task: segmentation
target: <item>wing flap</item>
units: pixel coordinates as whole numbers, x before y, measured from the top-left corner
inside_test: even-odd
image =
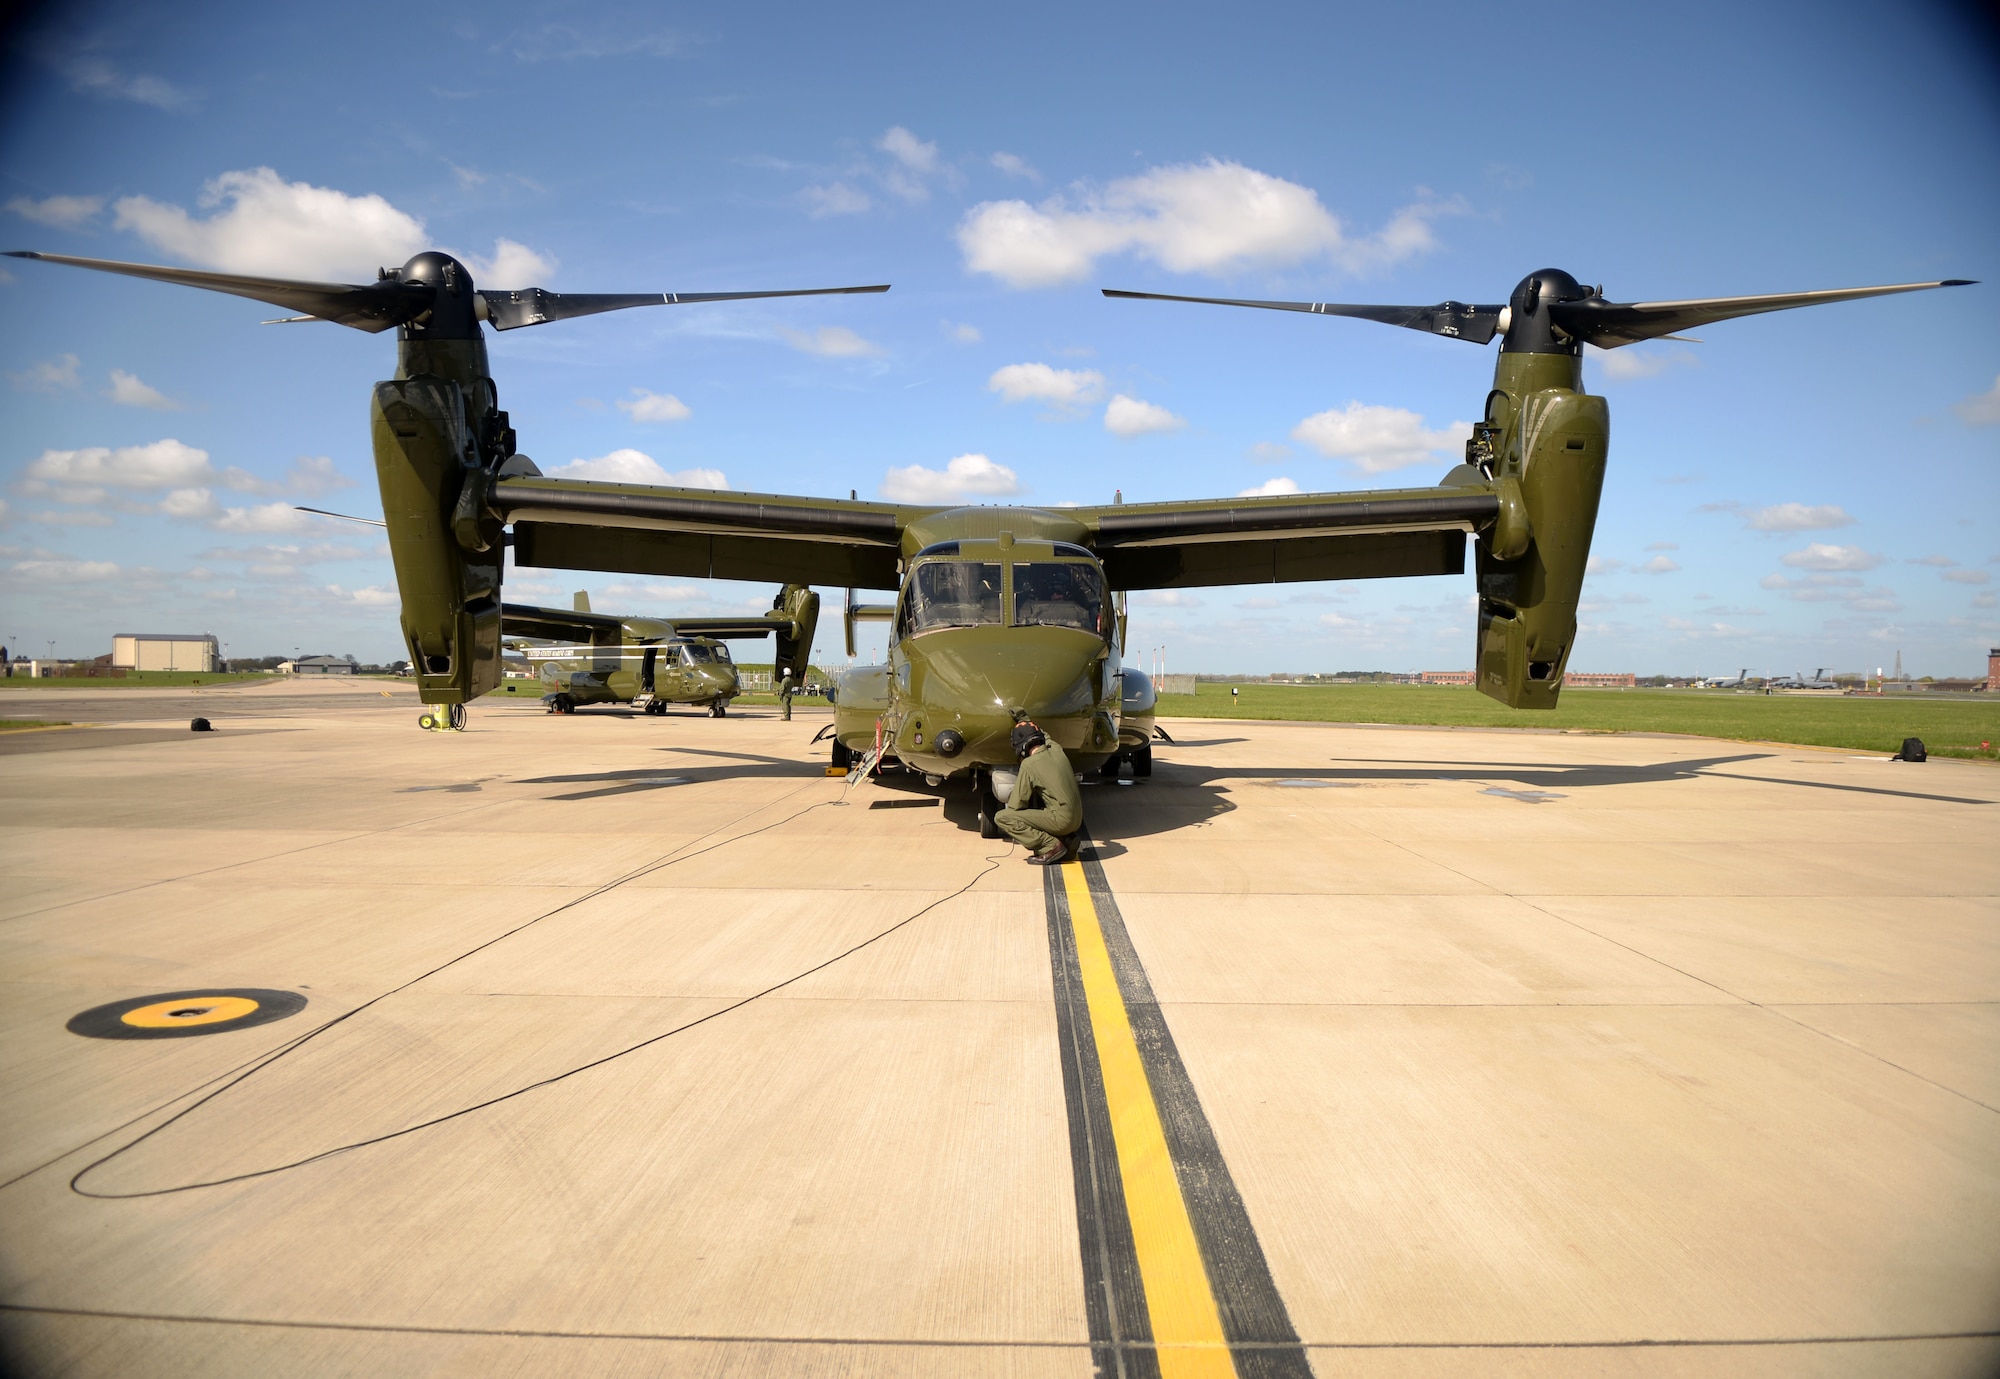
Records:
[[[1107,579],[1114,590],[1143,590],[1331,580],[1463,574],[1466,538],[1461,529],[1262,539],[1208,540],[1177,545],[1139,545],[1109,549],[1102,555]]]
[[[616,526],[520,521],[514,527],[516,565],[531,567],[606,571],[659,576],[790,582],[894,590],[899,584],[896,548],[845,544],[828,540],[765,534],[735,535]]]

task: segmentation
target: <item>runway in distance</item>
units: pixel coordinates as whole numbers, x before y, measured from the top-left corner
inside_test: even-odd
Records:
[[[1617,303],[1557,268],[1528,274],[1503,304],[1367,305],[1189,297],[1107,291],[1107,296],[1282,310],[1371,320],[1483,345],[1499,338],[1493,381],[1460,462],[1433,487],[1051,509],[1015,506],[944,507],[554,479],[518,453],[507,415],[497,408],[483,333],[623,308],[796,293],[561,295],[537,289],[479,292],[466,265],[442,252],[422,252],[368,286],[301,282],[19,252],[29,257],[242,295],[369,332],[398,330],[398,374],[374,388],[371,428],[383,509],[402,602],[402,627],[425,703],[460,706],[500,681],[504,541],[522,566],[894,590],[895,602],[847,611],[891,623],[886,663],[843,673],[835,691],[846,752],[887,751],[929,777],[968,779],[989,818],[994,774],[1015,764],[1006,736],[1016,720],[1032,717],[1083,771],[1100,768],[1120,750],[1123,692],[1114,592],[1245,584],[1464,573],[1468,535],[1474,543],[1476,688],[1511,708],[1552,709],[1575,644],[1577,612],[1609,451],[1609,406],[1582,388],[1583,346],[1611,349],[1743,315],[1967,284],[1956,280],[1759,296]]]

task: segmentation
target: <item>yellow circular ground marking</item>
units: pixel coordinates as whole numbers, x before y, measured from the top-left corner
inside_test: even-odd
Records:
[[[97,1006],[72,1016],[64,1026],[71,1032],[85,1037],[114,1040],[146,1040],[221,1035],[284,1019],[306,1008],[309,999],[301,992],[277,989],[212,987],[135,996]]]
[[[121,1014],[122,1022],[135,1027],[156,1029],[206,1025],[239,1020],[259,1009],[259,1002],[245,997],[217,995],[174,999],[139,1007]]]

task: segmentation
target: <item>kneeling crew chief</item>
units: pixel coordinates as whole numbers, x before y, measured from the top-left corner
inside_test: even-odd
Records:
[[[1028,849],[1030,864],[1051,865],[1075,858],[1079,850],[1078,834],[1084,821],[1081,791],[1066,754],[1033,723],[1020,723],[1010,733],[1010,743],[1022,759],[1017,780],[1006,807],[995,814],[995,823],[1004,835]]]

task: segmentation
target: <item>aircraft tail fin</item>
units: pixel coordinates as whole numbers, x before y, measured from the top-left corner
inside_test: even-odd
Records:
[[[587,613],[592,611],[589,597],[587,591],[579,590],[574,593],[573,600],[573,611]]]

